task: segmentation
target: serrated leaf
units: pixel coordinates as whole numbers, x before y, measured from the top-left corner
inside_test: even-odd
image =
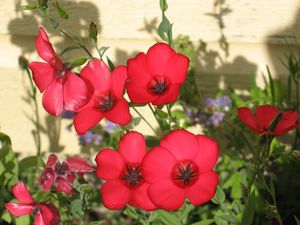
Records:
[[[31,10],[39,8],[37,7],[39,6],[35,3],[28,3],[27,5],[21,6],[21,9],[24,10]]]
[[[71,68],[74,68],[82,65],[89,59],[85,57],[80,57],[82,58],[79,58],[70,63]]]
[[[59,1],[57,1],[53,4],[56,9],[57,12],[60,17],[64,19],[68,19],[69,17],[68,13],[67,13],[63,7],[57,2]]]

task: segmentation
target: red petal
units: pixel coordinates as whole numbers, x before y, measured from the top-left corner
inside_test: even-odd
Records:
[[[40,28],[39,33],[35,41],[36,49],[40,57],[53,66],[57,68],[61,68],[63,63],[62,63],[61,59],[57,56],[53,48],[51,43],[50,43],[47,35],[44,29],[42,28]]]
[[[299,126],[300,124],[297,124],[298,119],[299,117],[297,112],[291,111],[287,111],[282,113],[282,117],[280,121],[278,123],[273,133],[274,133],[275,136],[279,136],[282,135]]]
[[[157,43],[149,49],[146,55],[146,63],[149,71],[151,75],[164,75],[167,67],[168,62],[175,53],[175,51],[168,45],[164,43]]]
[[[49,191],[56,177],[54,170],[51,168],[45,168],[41,174],[38,180],[38,182],[41,186],[44,192]]]
[[[185,130],[176,130],[171,132],[160,141],[160,146],[161,146],[168,150],[178,161],[183,160],[194,160],[199,151],[198,148],[198,143],[197,139],[195,135]]]
[[[218,177],[216,173],[214,172],[210,172],[208,173],[200,174],[195,184],[191,186],[188,190],[187,195],[190,201],[193,205],[200,205],[209,201],[215,194],[216,189],[218,182]]]
[[[38,204],[39,207],[41,211],[41,214],[45,223],[45,225],[58,225],[60,222],[60,215],[57,209],[54,205],[50,204]]]
[[[132,190],[132,194],[131,198],[129,202],[130,205],[141,208],[145,210],[152,210],[156,209],[156,207],[149,198],[147,191],[148,191],[149,185],[148,183],[143,183],[142,185],[137,188]]]
[[[147,88],[148,87],[140,87],[130,82],[126,85],[127,92],[130,99],[133,103],[140,104],[145,104],[147,103],[154,102],[158,97],[159,96],[151,95],[149,92]]]
[[[155,205],[159,208],[166,210],[176,210],[180,208],[184,202],[186,197],[186,193],[185,189],[180,188],[174,184],[172,180],[170,179],[162,179],[155,183],[150,185],[148,189],[148,193],[150,198]]]
[[[118,180],[111,180],[102,185],[100,191],[101,191],[102,199],[103,203],[105,207],[114,210],[123,209],[128,202],[131,196],[131,191],[124,185]]]
[[[194,160],[197,163],[199,170],[200,173],[211,171],[215,164],[216,164],[218,157],[218,145],[215,141],[208,137],[203,135],[197,135],[198,143],[198,153]]]
[[[44,93],[42,102],[45,109],[49,114],[56,116],[60,115],[63,109],[63,91],[62,80],[59,78],[57,78],[51,83]]]
[[[34,225],[46,225],[42,216],[40,212],[39,212],[35,214],[34,219]]]
[[[147,86],[149,81],[152,79],[152,75],[147,71],[146,60],[146,55],[143,53],[138,53],[135,58],[127,60],[127,64],[128,82],[132,85],[138,86],[139,87],[143,87],[143,88]]]
[[[181,85],[179,84],[173,84],[169,86],[167,91],[160,96],[155,100],[151,103],[154,105],[161,105],[176,101],[177,97],[178,97]]]
[[[135,163],[141,163],[146,153],[146,143],[143,135],[137,132],[133,131],[131,131],[123,136],[119,143],[119,151],[121,155],[122,155],[126,162]]]
[[[97,167],[96,174],[99,178],[108,180],[109,179],[118,179],[123,168],[125,164],[124,160],[120,154],[118,152],[111,149],[102,149],[97,155],[95,160],[97,164]]]
[[[279,111],[274,107],[270,105],[263,105],[261,106],[257,106],[256,109],[256,116],[258,125],[260,129],[265,130],[263,129],[268,129],[270,126],[272,121],[276,118],[279,113]]]
[[[74,118],[74,127],[78,134],[83,134],[87,132],[88,130],[97,125],[99,121],[103,118],[103,115],[98,111],[91,107],[92,108],[88,108],[81,110],[83,111],[78,112]]]
[[[260,133],[256,120],[252,112],[249,108],[245,107],[241,107],[237,109],[237,112],[240,119],[243,123],[255,132],[258,133]]]
[[[69,111],[75,111],[87,103],[87,102],[91,96],[91,92],[88,88],[84,80],[79,77],[73,73],[69,72],[68,71],[64,80],[63,87],[64,97],[63,95],[64,103],[64,108]]]
[[[81,157],[70,157],[65,160],[65,164],[67,165],[68,170],[72,171],[73,172],[89,173],[94,171],[94,169],[90,162],[86,159]]]
[[[129,106],[126,100],[122,98],[118,100],[112,109],[106,112],[104,116],[106,117],[106,119],[119,125],[123,126],[127,124],[131,121],[131,117],[129,109]]]
[[[34,201],[32,197],[27,188],[23,182],[19,182],[12,186],[12,192],[16,199],[20,201],[21,203],[25,203],[30,204],[34,203]]]
[[[165,74],[173,84],[175,83],[182,84],[186,78],[187,73],[189,65],[189,59],[183,55],[181,54],[174,54],[168,62],[166,69]]]
[[[175,157],[168,151],[164,148],[157,146],[159,147],[155,147],[148,152],[144,158],[142,165],[142,170],[144,178],[147,182],[152,183],[164,178],[170,178],[172,173],[173,168],[177,163],[177,161]]]
[[[115,70],[111,73],[112,89],[116,97],[119,98],[123,95],[124,87],[125,87],[125,83],[127,79],[127,71],[125,66],[119,66],[114,69]]]
[[[50,64],[41,62],[32,62],[29,64],[29,68],[31,69],[33,77],[33,79],[40,92],[42,92],[54,81],[56,72],[54,68]]]
[[[59,163],[59,161],[56,155],[54,154],[50,154],[48,157],[46,165],[46,168],[50,168],[56,166],[57,163]]]
[[[32,204],[22,203],[6,203],[5,206],[6,210],[11,214],[15,216],[21,216],[31,214],[33,212],[34,206]]]
[[[111,77],[109,69],[105,63],[103,61],[99,60],[91,60],[81,71],[81,73],[82,77],[86,78],[99,92],[105,92],[111,89]]]
[[[71,195],[73,194],[73,190],[71,185],[67,180],[62,177],[57,177],[55,181],[54,186],[57,192],[63,192],[67,194],[67,195]]]

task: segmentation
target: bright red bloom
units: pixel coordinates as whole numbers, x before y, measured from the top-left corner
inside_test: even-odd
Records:
[[[282,135],[299,126],[298,119],[299,117],[297,112],[291,111],[286,111],[281,113],[281,117],[276,126],[271,132],[271,122],[275,120],[280,113],[278,109],[270,105],[262,105],[256,107],[256,115],[254,115],[250,109],[246,107],[242,107],[238,108],[237,112],[239,117],[242,122],[252,130],[258,134],[262,135],[263,134],[271,134],[274,136],[278,136]]]
[[[127,76],[126,67],[122,66],[117,66],[111,74],[107,66],[103,61],[99,60],[92,60],[82,69],[81,74],[83,78],[89,82],[94,88],[94,92],[92,97],[87,105],[80,109],[78,113],[74,119],[74,125],[76,130],[78,134],[84,134],[88,130],[96,125],[101,119],[105,118],[110,121],[118,124],[122,126],[130,122],[131,118],[127,101],[122,97],[123,95],[124,87]]]
[[[156,208],[150,200],[147,194],[147,190],[150,185],[144,180],[144,176],[141,170],[141,164],[146,152],[146,145],[144,137],[139,132],[131,131],[122,137],[119,144],[118,152],[111,149],[104,149],[99,152],[96,157],[97,167],[96,173],[98,177],[107,181],[102,185],[101,190],[102,200],[105,207],[115,210],[118,209],[122,209],[127,204],[147,210],[152,210]]]
[[[186,78],[189,63],[189,59],[183,55],[175,52],[170,46],[164,43],[158,43],[151,47],[146,54],[140,53],[133,59],[129,59],[127,65],[128,79],[129,81],[126,85],[129,97],[132,102],[140,104],[151,103],[154,105],[161,105],[172,102],[176,100],[182,84]]]
[[[73,193],[72,185],[76,177],[76,172],[81,174],[94,172],[94,168],[91,165],[86,159],[79,157],[69,157],[62,163],[58,160],[57,156],[51,153],[48,157],[47,163],[45,168],[42,172],[39,178],[38,182],[42,187],[43,191],[48,191],[53,185],[57,192],[63,192],[71,196]]]
[[[34,225],[56,225],[60,223],[60,215],[58,211],[55,207],[55,206],[50,203],[36,203],[33,199],[27,188],[24,184],[23,182],[19,182],[12,187],[12,192],[15,197],[19,202],[20,203],[14,203],[10,202],[5,204],[6,210],[11,214],[15,216],[20,216],[24,215],[33,214],[34,216]]]
[[[49,41],[47,34],[43,28],[40,28],[39,33],[35,41],[36,49],[39,55],[45,62],[31,62],[29,65],[33,75],[33,79],[40,92],[44,92],[43,99],[43,105],[46,111],[51,114],[56,116],[60,114],[64,108],[65,109],[71,111],[75,111],[88,101],[89,91],[87,85],[80,77],[70,71],[70,67],[68,63],[63,63],[59,56],[55,53],[51,43]]]
[[[176,210],[180,208],[184,202],[187,197],[193,205],[200,205],[208,201],[214,196],[218,182],[218,175],[212,170],[218,158],[218,144],[214,141],[206,136],[202,135],[195,135],[185,130],[175,130],[162,139],[159,146],[154,148],[148,152],[144,159],[142,169],[146,182],[150,183],[148,190],[149,197],[157,207],[167,210]]]

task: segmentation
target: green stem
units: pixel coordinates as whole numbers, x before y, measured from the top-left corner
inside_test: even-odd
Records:
[[[153,115],[155,118],[162,132],[163,134],[164,132],[164,131],[160,124],[160,123],[155,113],[155,111],[151,105],[150,102],[148,105],[153,114]]]
[[[41,156],[41,138],[40,123],[40,119],[38,110],[38,106],[36,96],[36,87],[35,87],[33,82],[31,76],[30,72],[28,68],[26,68],[26,72],[29,80],[30,81],[30,85],[32,93],[32,97],[34,104],[35,122],[36,131],[37,151],[37,167],[40,165],[38,165],[40,154]]]
[[[158,133],[153,127],[147,119],[134,107],[132,105],[131,108],[133,108],[133,109],[146,123],[152,130],[156,135],[160,136]]]
[[[83,49],[91,58],[95,58],[93,56],[85,46],[73,38],[63,30],[61,29],[59,29],[60,32],[70,39],[77,45]]]
[[[167,109],[169,120],[169,128],[171,131],[171,124],[172,120],[171,111],[170,104],[167,104]]]

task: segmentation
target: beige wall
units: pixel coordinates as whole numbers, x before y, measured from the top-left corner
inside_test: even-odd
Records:
[[[300,33],[300,0],[274,0],[270,1],[252,0],[169,0],[168,18],[174,23],[174,35],[182,34],[189,35],[198,47],[202,42],[202,47],[198,54],[199,80],[205,93],[212,93],[221,82],[241,90],[246,89],[250,81],[250,74],[255,72],[259,74],[264,70],[267,63],[275,76],[284,75],[286,72],[279,60],[283,53],[298,48],[295,44],[299,43]],[[16,150],[22,152],[30,152],[35,148],[31,133],[33,126],[30,120],[32,116],[32,108],[21,99],[26,95],[25,88],[28,84],[25,77],[17,67],[17,59],[20,53],[33,60],[40,60],[35,52],[33,42],[39,26],[48,24],[36,13],[19,11],[20,6],[26,4],[26,1],[0,0],[0,85],[0,130],[11,135]],[[108,53],[115,62],[122,64],[126,63],[126,59],[139,51],[145,51],[158,38],[155,31],[160,19],[160,14],[158,0],[130,0],[126,1],[116,0],[88,0],[82,1],[60,0],[61,4],[66,8],[70,15],[70,19],[60,24],[71,34],[77,36],[86,36],[86,29],[90,21],[95,21],[100,29],[100,44],[111,46]],[[59,144],[64,146],[69,153],[78,152],[77,138],[75,134],[62,131]],[[62,50],[69,42],[60,37],[57,32],[46,25],[51,41],[56,42],[55,49]],[[41,107],[44,124],[47,128],[46,118],[48,122],[48,131],[55,136],[55,127],[50,127],[51,123]],[[45,133],[43,137],[43,150],[47,150],[49,146],[49,134]],[[227,49],[220,47],[220,43],[229,45]],[[68,59],[75,56],[68,54]],[[203,48],[203,42],[208,46]],[[146,132],[150,132],[149,128]]]

